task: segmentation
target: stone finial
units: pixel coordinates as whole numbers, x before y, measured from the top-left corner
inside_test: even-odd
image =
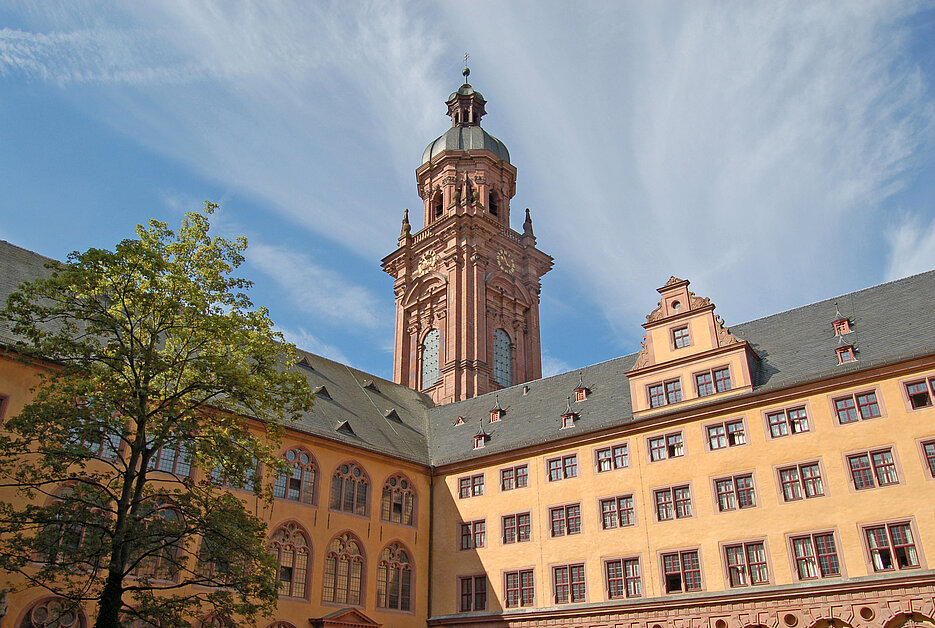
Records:
[[[400,235],[400,239],[404,239],[410,237],[411,233],[411,226],[408,217],[408,207],[404,211]]]
[[[525,219],[523,226],[523,236],[534,237],[532,221],[530,214],[530,209],[526,207],[525,214],[526,214]]]

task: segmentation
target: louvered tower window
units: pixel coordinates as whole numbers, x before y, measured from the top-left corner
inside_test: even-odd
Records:
[[[506,331],[501,328],[494,331],[494,376],[497,383],[504,387],[512,386],[511,339]]]
[[[440,332],[436,329],[432,329],[425,335],[423,343],[422,360],[422,389],[428,389],[437,382],[440,376],[439,359]]]

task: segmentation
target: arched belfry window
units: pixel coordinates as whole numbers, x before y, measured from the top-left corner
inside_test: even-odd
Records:
[[[498,206],[496,193],[490,191],[488,199],[488,209],[490,214],[497,216],[499,208]]]
[[[431,329],[425,336],[423,340],[421,374],[421,388],[425,389],[429,388],[437,382],[440,376],[440,332],[436,329]]]
[[[362,576],[364,569],[364,562],[359,543],[351,533],[345,533],[333,539],[329,546],[325,560],[323,580],[323,601],[356,606],[361,605]]]
[[[367,505],[369,481],[366,475],[360,467],[352,463],[345,463],[338,466],[333,474],[329,504],[330,509],[365,516],[367,512]]]
[[[437,191],[433,201],[434,217],[437,218],[441,217],[443,213],[443,195],[441,191]]]
[[[507,332],[501,328],[497,328],[494,333],[494,377],[496,382],[503,387],[507,387],[512,385],[512,359],[511,350],[512,342]]]
[[[407,477],[401,474],[397,474],[390,477],[383,486],[381,509],[381,520],[408,525],[413,525],[415,493],[410,481]]]

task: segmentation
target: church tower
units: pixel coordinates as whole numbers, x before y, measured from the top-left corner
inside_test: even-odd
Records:
[[[541,277],[552,267],[552,258],[537,249],[528,208],[521,233],[510,228],[511,200],[515,193],[516,172],[505,145],[480,127],[487,101],[467,82],[470,70],[464,68],[465,83],[445,101],[453,126],[426,147],[416,177],[418,192],[423,201],[423,228],[413,234],[406,210],[397,250],[383,259],[383,269],[395,279],[396,319],[393,380],[431,395],[436,404],[450,403],[541,377],[541,356],[538,309]]]

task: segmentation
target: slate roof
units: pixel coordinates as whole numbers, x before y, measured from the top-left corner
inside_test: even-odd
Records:
[[[748,341],[761,359],[754,377],[754,388],[750,395],[850,373],[935,353],[935,270],[729,327],[734,336]],[[438,466],[550,442],[633,422],[627,373],[638,357],[636,353],[567,373],[519,385],[456,403],[435,407],[429,411],[429,439],[432,464]],[[844,337],[844,344],[854,344],[858,361],[840,366],[834,349],[842,345],[831,327],[836,315],[835,302],[842,315],[850,319],[853,331]],[[473,449],[473,426],[494,407],[497,395],[505,413],[499,422],[485,425],[489,436],[483,450]],[[561,429],[561,417],[579,382],[579,373],[585,387],[591,389],[585,401],[570,404],[578,415],[573,428]],[[464,425],[455,425],[459,416],[464,417]],[[673,414],[683,408],[673,407]]]
[[[517,385],[468,400],[436,407],[427,395],[311,353],[299,351],[309,364],[295,367],[305,374],[313,391],[323,385],[328,393],[318,397],[312,410],[290,428],[334,441],[422,464],[441,465],[482,458],[489,455],[607,429],[633,422],[626,372],[634,366],[636,353],[559,375]],[[748,342],[761,359],[754,376],[754,389],[750,395],[846,374],[935,353],[935,270],[729,327],[732,334]],[[47,258],[0,240],[0,305],[21,282],[44,275]],[[839,366],[834,349],[842,345],[831,324],[837,318],[835,305],[851,321],[853,331],[843,339],[857,348],[857,362]],[[576,416],[575,427],[561,430],[561,417],[580,382],[589,389],[586,401],[569,403]],[[489,437],[484,448],[475,451],[473,437],[480,421]],[[500,420],[490,424],[488,416],[498,401],[505,412]],[[0,326],[0,344],[9,343],[12,336]],[[337,431],[339,424],[351,428]]]

